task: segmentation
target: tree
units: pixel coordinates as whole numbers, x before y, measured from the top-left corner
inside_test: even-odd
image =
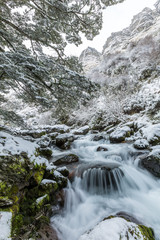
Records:
[[[87,39],[91,39],[98,34],[102,26],[102,9],[107,6],[122,2],[123,0],[38,0],[0,0],[0,87],[0,93],[5,92],[12,88],[20,94],[24,98],[39,101],[46,104],[53,102],[53,97],[60,103],[73,105],[80,96],[84,100],[95,86],[83,76],[79,74],[81,68],[76,57],[65,57],[64,50],[68,43],[73,43],[78,46],[81,42],[81,32],[85,35]],[[46,48],[51,54],[46,56]]]

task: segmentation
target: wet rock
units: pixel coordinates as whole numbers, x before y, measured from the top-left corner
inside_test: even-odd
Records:
[[[54,163],[54,164],[58,166],[58,165],[69,164],[76,162],[80,161],[79,160],[78,156],[74,154],[66,154],[68,155],[64,155],[57,159]]]
[[[88,133],[89,131],[89,126],[85,126],[83,127],[82,127],[72,132],[76,135],[84,135]]]
[[[141,222],[133,216],[130,214],[122,211],[115,214],[117,215],[114,216],[124,218],[126,220],[130,222],[132,222],[139,225],[140,224],[142,224],[142,222]]]
[[[55,142],[57,147],[58,147],[65,150],[70,149],[71,144],[74,140],[75,139],[73,135],[71,134],[60,134],[62,135],[58,135],[55,140],[57,142]]]
[[[109,150],[105,147],[101,146],[99,146],[96,151],[107,151]]]
[[[139,166],[146,169],[147,170],[156,177],[160,178],[160,148],[158,149],[156,149],[151,152],[148,156],[143,156],[141,157],[139,162]]]
[[[133,145],[134,147],[135,148],[140,150],[147,149],[149,146],[149,144],[147,140],[145,139],[139,139],[135,141]]]
[[[105,139],[104,136],[100,135],[95,135],[97,136],[94,136],[92,140],[95,141],[97,141]]]
[[[118,128],[111,133],[109,137],[111,143],[119,143],[125,141],[126,136],[127,137],[130,137],[131,133],[131,129],[127,126],[120,128]]]

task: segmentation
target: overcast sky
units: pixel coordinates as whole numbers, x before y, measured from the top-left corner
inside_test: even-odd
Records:
[[[73,45],[70,45],[66,47],[66,54],[69,55],[75,55],[79,56],[83,50],[89,46],[95,48],[99,51],[101,52],[104,44],[112,32],[116,32],[121,30],[126,27],[128,27],[131,22],[132,17],[141,11],[146,7],[154,8],[154,4],[157,0],[126,0],[122,3],[114,6],[109,7],[104,11],[103,22],[103,27],[99,35],[94,38],[93,41],[90,41],[84,40],[83,44],[77,47]]]

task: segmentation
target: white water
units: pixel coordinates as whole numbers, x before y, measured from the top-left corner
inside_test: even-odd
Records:
[[[108,216],[113,215],[121,211],[126,212],[134,217],[145,225],[153,228],[156,236],[156,240],[160,240],[160,180],[158,180],[142,169],[138,168],[137,163],[134,159],[135,151],[131,144],[110,144],[101,140],[98,142],[91,141],[91,135],[87,136],[75,141],[72,151],[79,156],[83,164],[87,163],[91,164],[99,162],[102,166],[109,163],[117,164],[119,167],[111,170],[106,180],[104,170],[98,167],[83,172],[81,176],[83,178],[76,177],[73,183],[69,185],[66,191],[66,198],[64,210],[61,214],[52,217],[53,226],[57,228],[59,238],[62,240],[78,240],[81,235],[92,228],[98,223]],[[96,150],[98,146],[102,146],[107,147],[108,151],[106,152],[97,152]],[[97,181],[93,179],[97,177]]]

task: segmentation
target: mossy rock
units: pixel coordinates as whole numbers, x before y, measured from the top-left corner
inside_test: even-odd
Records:
[[[139,225],[138,227],[141,233],[144,238],[142,239],[147,240],[155,240],[154,233],[152,228],[149,228],[143,225]]]
[[[37,154],[41,156],[47,157],[47,158],[52,156],[52,152],[51,148],[47,147],[45,148],[37,148]]]

